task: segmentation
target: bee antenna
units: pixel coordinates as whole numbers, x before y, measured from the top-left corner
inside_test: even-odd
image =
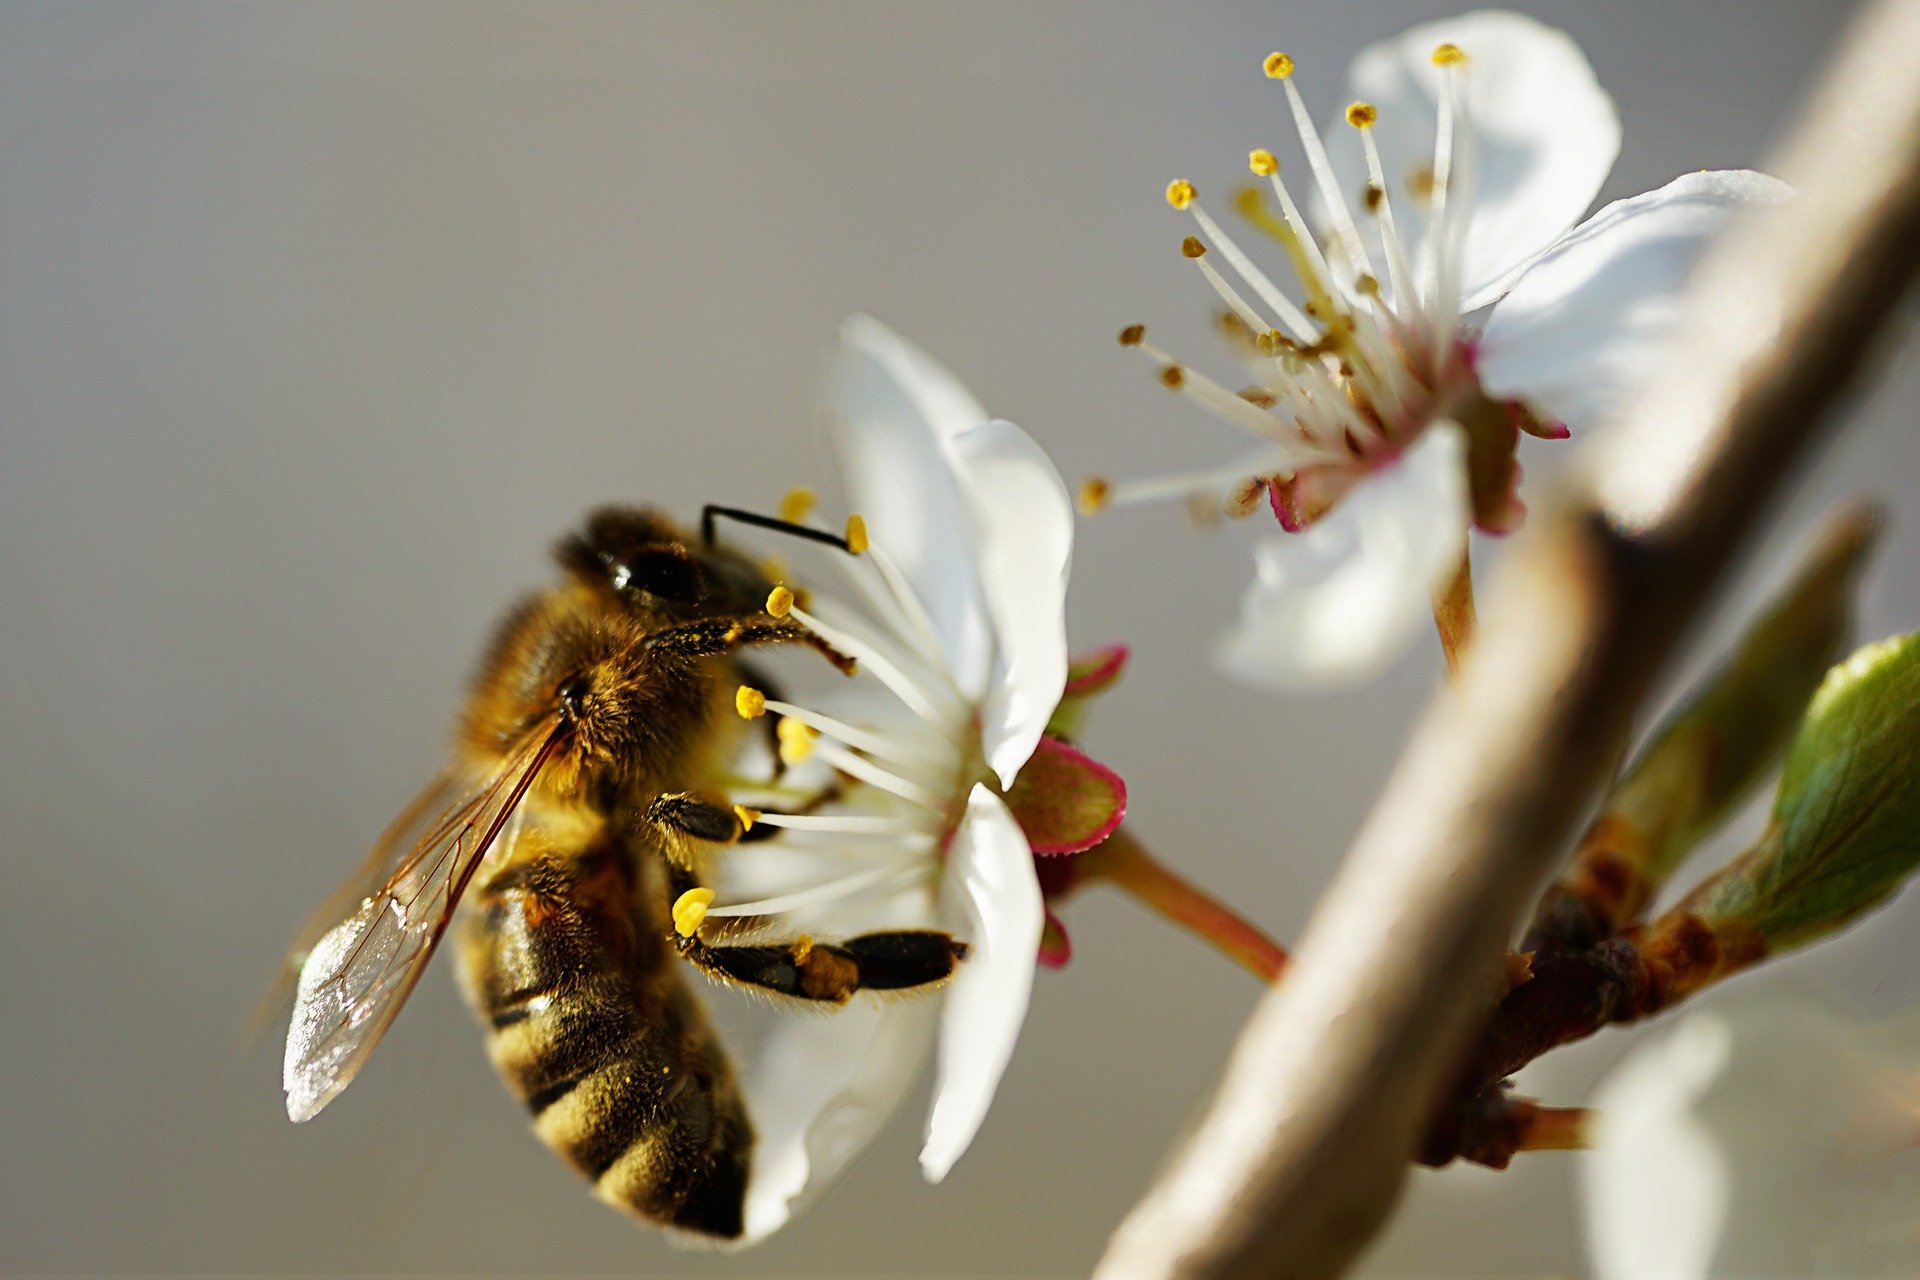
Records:
[[[793,521],[746,510],[717,504],[707,504],[702,508],[701,529],[703,544],[709,548],[715,543],[715,520],[724,517],[749,526],[765,529],[828,545],[842,551],[852,551],[846,538],[840,535]]]

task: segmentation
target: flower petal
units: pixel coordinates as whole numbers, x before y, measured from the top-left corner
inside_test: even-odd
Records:
[[[1027,841],[1006,806],[984,786],[975,784],[963,820],[950,846],[945,884],[950,910],[963,924],[970,952],[947,989],[943,1007],[934,1098],[920,1161],[927,1180],[940,1182],[970,1144],[985,1116],[1013,1050],[1028,1004],[1044,922],[1043,904]]]
[[[1243,597],[1241,623],[1223,639],[1217,658],[1224,669],[1240,679],[1277,690],[1351,683],[1369,676],[1396,655],[1429,612],[1432,593],[1446,583],[1465,548],[1469,516],[1464,437],[1458,426],[1446,421],[1431,428],[1398,461],[1360,482],[1330,514],[1300,533],[1264,540],[1256,549],[1257,578]]]
[[[787,1016],[775,1028],[742,1083],[757,1136],[745,1209],[745,1243],[754,1243],[778,1229],[808,1201],[815,1197],[868,1145],[914,1083],[933,1043],[936,1026],[934,1001],[881,1001],[868,996],[821,1017]]]
[[[1073,509],[1065,484],[1044,452],[1016,425],[998,419],[955,436],[949,445],[959,483],[971,511],[978,571],[995,639],[995,663],[983,710],[982,745],[987,762],[1007,787],[1034,749],[1063,693],[1067,672],[1065,600],[1072,545]]]
[[[1424,24],[1365,49],[1354,62],[1347,81],[1352,95],[1379,108],[1373,130],[1403,237],[1424,226],[1423,205],[1407,183],[1431,172],[1443,75],[1431,58],[1436,45],[1451,42],[1466,52],[1461,88],[1472,157],[1464,172],[1471,182],[1462,289],[1466,312],[1496,299],[1521,268],[1573,226],[1594,199],[1619,153],[1621,128],[1617,111],[1577,44],[1566,33],[1519,13],[1482,11]],[[1368,178],[1358,131],[1340,120],[1326,136],[1341,188],[1359,219]]]
[[[1920,1118],[1914,1103],[1920,1058],[1920,1022],[1912,1015],[1868,1025],[1805,1000],[1734,998],[1685,1019],[1672,1035],[1640,1050],[1603,1082],[1596,1096],[1595,1148],[1583,1163],[1585,1209],[1596,1274],[1602,1279],[1736,1275],[1914,1275],[1920,1264],[1914,1205],[1920,1202]]]
[[[1616,1070],[1596,1095],[1597,1133],[1583,1171],[1589,1247],[1600,1280],[1662,1276],[1705,1276],[1730,1198],[1731,1172],[1711,1136],[1692,1110],[1727,1064],[1733,1045],[1725,1027],[1710,1019],[1691,1020],[1653,1049],[1641,1051]]]
[[[1594,425],[1646,378],[1667,345],[1679,312],[1680,292],[1703,250],[1737,208],[1786,199],[1792,190],[1774,178],[1747,170],[1690,173],[1655,191],[1608,205],[1532,265],[1490,314],[1480,340],[1477,368],[1488,395],[1519,400],[1538,415],[1562,421],[1577,430]]]
[[[928,612],[956,678],[971,697],[986,690],[992,651],[989,618],[976,569],[976,532],[971,504],[954,472],[949,446],[954,438],[989,421],[987,413],[944,367],[871,316],[855,315],[845,323],[829,383],[829,400],[834,412],[834,439],[851,509],[863,516],[876,543],[896,562]]]

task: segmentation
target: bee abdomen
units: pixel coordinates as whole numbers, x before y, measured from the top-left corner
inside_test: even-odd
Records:
[[[594,1183],[597,1196],[655,1222],[727,1238],[739,1236],[752,1137],[732,1073],[691,998],[680,985],[663,942],[632,920],[631,896],[598,894],[585,873],[554,876],[551,868],[543,875],[503,873],[481,894],[480,910],[465,926],[461,959],[470,997],[488,1026],[489,1056],[532,1115],[536,1133]]]

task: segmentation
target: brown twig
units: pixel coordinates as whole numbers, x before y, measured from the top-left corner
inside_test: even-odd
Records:
[[[1288,976],[1257,1007],[1203,1120],[1153,1188],[1119,1228],[1100,1267],[1100,1276],[1333,1276],[1346,1268],[1388,1215],[1443,1089],[1485,1016],[1501,953],[1536,888],[1561,855],[1584,804],[1687,625],[1772,494],[1797,465],[1915,270],[1920,240],[1920,0],[1883,0],[1862,14],[1775,167],[1801,194],[1744,222],[1711,254],[1697,276],[1670,370],[1587,450],[1577,476],[1521,535],[1486,598],[1480,630],[1458,677],[1440,691],[1297,951]]]

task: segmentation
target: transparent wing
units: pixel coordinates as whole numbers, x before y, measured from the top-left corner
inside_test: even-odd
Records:
[[[351,1082],[416,985],[476,868],[559,741],[556,718],[540,725],[483,784],[463,794],[445,778],[436,781],[384,835],[359,877],[338,896],[335,912],[351,908],[351,913],[317,937],[300,968],[283,1063],[283,1085],[289,1117],[297,1123],[310,1119]]]

